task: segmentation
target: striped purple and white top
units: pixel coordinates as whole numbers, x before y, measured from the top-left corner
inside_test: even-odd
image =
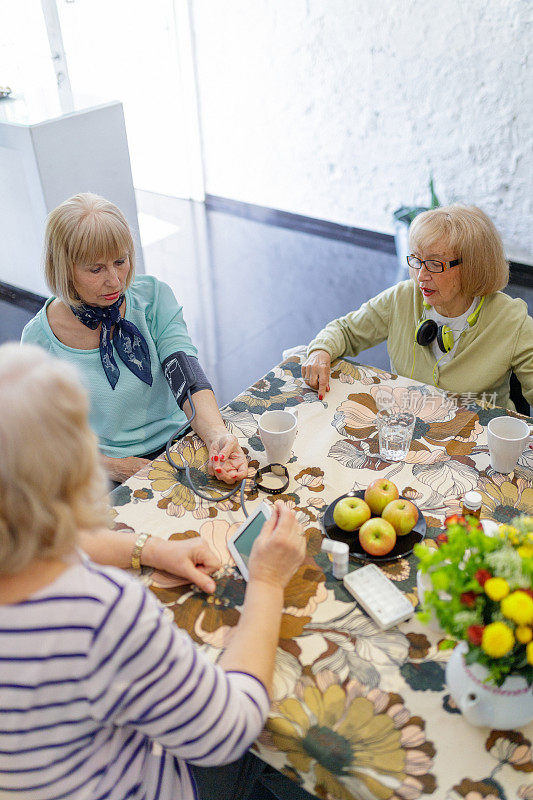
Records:
[[[85,558],[69,567],[56,581],[24,602],[0,606],[0,797],[19,800],[123,800],[127,798],[171,800],[196,798],[196,790],[187,762],[205,766],[224,764],[240,757],[261,731],[270,705],[264,685],[248,674],[224,671],[210,661],[165,614],[154,597],[140,583],[118,569],[97,566]]]

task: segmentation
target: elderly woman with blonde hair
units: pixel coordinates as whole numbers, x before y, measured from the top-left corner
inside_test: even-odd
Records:
[[[196,349],[189,336],[181,308],[169,286],[150,275],[135,276],[135,250],[131,232],[124,215],[114,204],[94,194],[84,193],[72,197],[59,205],[48,217],[45,235],[45,279],[53,295],[24,329],[21,341],[40,345],[54,355],[77,366],[91,398],[90,423],[98,435],[104,464],[111,478],[119,483],[138,471],[163,450],[167,440],[193,415],[186,389],[194,396],[195,415],[191,426],[208,447],[208,471],[226,483],[234,483],[247,475],[247,460],[235,436],[226,429],[209,382],[198,361]]]
[[[0,796],[36,800],[50,797],[121,800],[140,796],[149,800],[213,799],[213,784],[218,798],[248,798],[260,762],[245,751],[260,732],[266,718],[285,587],[304,557],[305,543],[293,513],[280,503],[256,540],[249,560],[249,579],[240,621],[227,648],[215,666],[167,617],[154,597],[136,580],[117,569],[97,566],[79,549],[80,531],[95,529],[106,521],[104,476],[100,466],[95,437],[87,422],[88,401],[72,367],[31,346],[3,345],[0,350],[0,622],[2,745],[0,752]],[[194,558],[188,551],[183,559],[208,572],[217,567],[217,559],[201,542]]]
[[[533,405],[533,321],[523,300],[512,299],[501,291],[508,283],[508,268],[501,239],[493,223],[483,211],[473,206],[452,205],[419,214],[412,223],[409,236],[411,254],[407,257],[411,279],[396,284],[362,305],[359,309],[329,323],[310,343],[301,376],[323,397],[328,388],[332,360],[344,355],[355,356],[363,350],[386,340],[392,372],[434,385],[453,393],[475,395],[481,401],[491,397],[498,406],[513,407],[510,397],[510,371],[516,373],[526,400]]]

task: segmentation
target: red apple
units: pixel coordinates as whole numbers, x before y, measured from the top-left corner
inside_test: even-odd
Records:
[[[399,498],[399,493],[395,484],[387,478],[379,478],[369,485],[365,491],[364,498],[374,515],[380,515],[387,504]]]
[[[336,503],[333,513],[333,518],[336,525],[344,531],[355,531],[365,522],[370,519],[371,515],[370,509],[366,502],[361,498],[353,496],[349,496],[341,499]]]
[[[359,531],[359,541],[363,549],[372,556],[382,556],[387,554],[394,548],[396,541],[396,533],[393,526],[387,521],[379,517],[374,517],[363,524]]]
[[[418,520],[418,511],[415,505],[408,500],[402,499],[397,499],[389,503],[382,512],[381,517],[393,525],[397,535],[407,535],[414,527]]]

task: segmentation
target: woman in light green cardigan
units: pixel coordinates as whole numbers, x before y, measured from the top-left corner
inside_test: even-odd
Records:
[[[342,355],[354,356],[363,350],[386,340],[392,372],[434,385],[453,393],[474,395],[480,400],[504,407],[513,407],[509,397],[509,381],[511,370],[516,374],[526,400],[533,406],[533,321],[523,300],[511,298],[501,292],[508,282],[508,266],[499,234],[491,221],[483,211],[473,206],[452,205],[420,214],[411,225],[409,238],[411,253],[408,259],[411,279],[398,283],[366,302],[357,310],[329,323],[310,344],[302,372],[303,379],[323,397],[329,386],[331,362]]]

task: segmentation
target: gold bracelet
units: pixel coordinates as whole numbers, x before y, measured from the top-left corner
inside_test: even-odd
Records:
[[[137,538],[134,545],[131,556],[131,567],[139,572],[141,568],[141,563],[140,559],[143,547],[150,536],[150,533],[141,533]]]

